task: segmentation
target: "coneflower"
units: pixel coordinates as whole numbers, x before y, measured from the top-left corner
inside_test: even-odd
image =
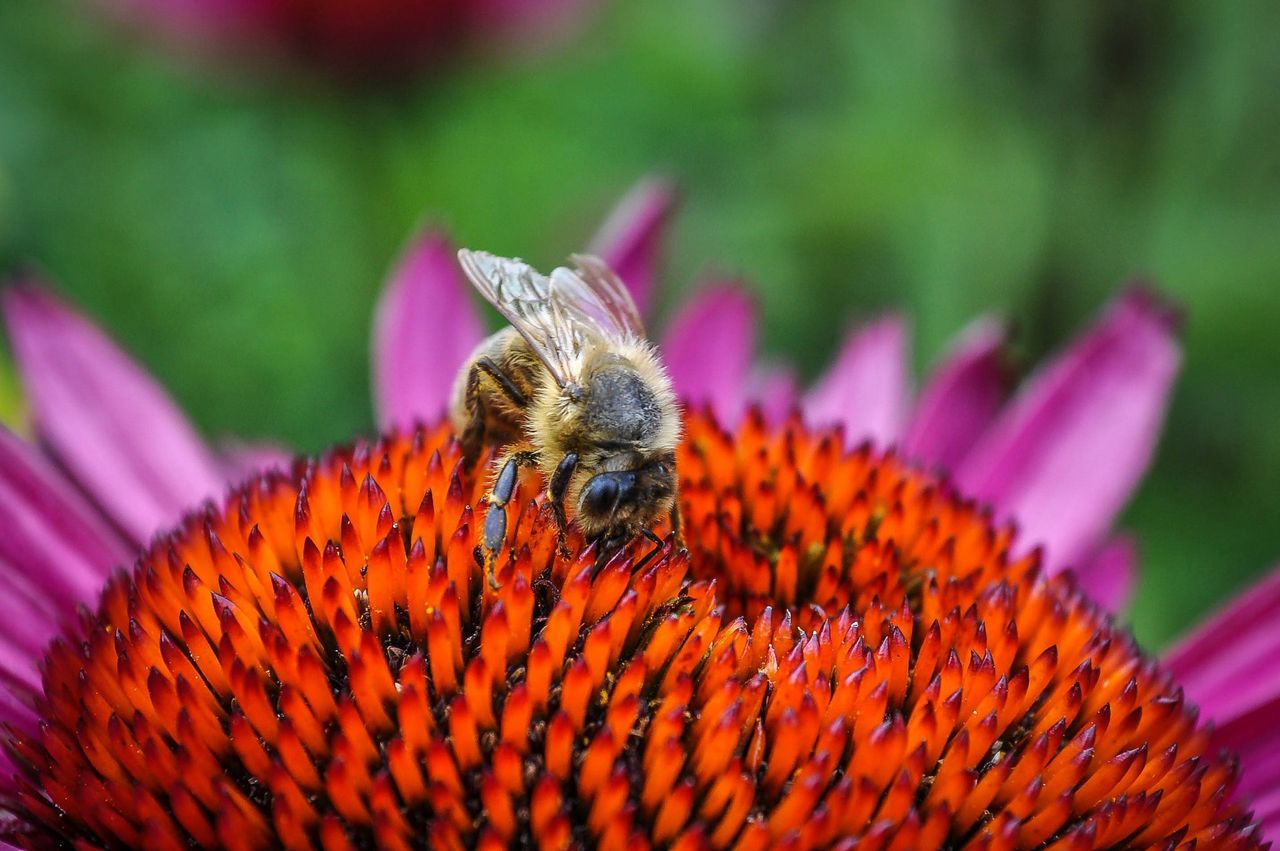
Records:
[[[571,538],[572,558],[561,559],[536,475],[522,481],[496,590],[485,581],[475,550],[483,481],[465,470],[449,429],[435,426],[345,450],[251,481],[156,542],[48,652],[31,722],[10,717],[18,778],[8,795],[10,841],[33,847],[413,848],[429,838],[433,847],[942,848],[1258,847],[1261,840],[1233,796],[1235,765],[1213,752],[1176,686],[1066,577],[1044,578],[1035,554],[1014,557],[1014,535],[942,482],[869,447],[846,451],[839,431],[811,430],[797,420],[773,427],[753,412],[731,436],[705,414],[691,413],[679,459],[690,551],[649,553],[645,541],[609,554]]]
[[[458,468],[451,436],[435,423],[457,368],[483,331],[441,235],[419,238],[393,274],[374,327],[375,391],[386,440],[255,478],[216,506],[202,502],[257,469],[290,467],[278,451],[211,452],[160,387],[89,323],[29,281],[5,294],[5,315],[32,411],[31,443],[0,429],[0,712],[9,746],[0,749],[10,838],[31,845],[227,844],[392,844],[397,833],[442,844],[545,840],[587,846],[626,833],[636,845],[840,845],[1016,847],[1046,832],[1040,846],[1140,845],[1158,838],[1213,847],[1257,844],[1243,805],[1269,833],[1280,828],[1277,638],[1266,617],[1280,599],[1277,576],[1248,591],[1178,646],[1165,673],[1098,609],[1119,606],[1133,577],[1133,549],[1107,529],[1149,459],[1179,354],[1168,308],[1134,290],[1006,403],[999,325],[981,322],[911,400],[899,320],[853,331],[831,371],[803,398],[785,371],[752,364],[752,303],[733,285],[707,287],[657,337],[691,413],[680,460],[689,552],[576,550],[569,562],[555,558],[532,478],[521,484],[522,513],[497,592],[476,583],[473,548],[480,484]],[[648,182],[630,196],[594,245],[647,300],[672,196],[667,186]],[[525,738],[506,743],[506,711],[527,712]],[[1233,772],[1218,748],[1238,754],[1244,769],[1232,804]],[[146,549],[132,573],[107,576]],[[1193,703],[1218,727],[1197,727]],[[702,346],[699,334],[735,345]]]

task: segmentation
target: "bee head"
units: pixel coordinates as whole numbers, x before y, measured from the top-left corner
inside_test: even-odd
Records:
[[[604,535],[633,534],[671,511],[676,489],[674,458],[665,457],[650,460],[630,469],[607,470],[589,475],[577,491],[576,522],[588,538]]]

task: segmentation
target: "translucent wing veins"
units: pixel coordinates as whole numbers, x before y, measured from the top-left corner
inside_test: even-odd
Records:
[[[610,342],[634,341],[644,337],[643,327],[633,301],[623,282],[599,259],[584,255],[574,255],[575,269],[557,268],[548,278],[522,261],[464,249],[458,254],[461,267],[478,291],[516,328],[561,386],[577,380],[583,352],[590,346]]]

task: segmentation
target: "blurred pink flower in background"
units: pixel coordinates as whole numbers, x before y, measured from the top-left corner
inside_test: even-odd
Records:
[[[345,79],[393,76],[436,64],[464,45],[535,48],[554,36],[576,27],[593,0],[94,0],[108,15],[172,42],[180,51],[314,67]]]
[[[663,332],[656,335],[681,396],[732,423],[754,402],[776,417],[796,405],[812,423],[840,422],[849,442],[897,443],[904,454],[950,472],[960,487],[1021,524],[1023,540],[1041,541],[1052,573],[1074,564],[1082,586],[1107,608],[1120,609],[1133,586],[1137,555],[1128,537],[1112,535],[1111,526],[1150,462],[1180,357],[1171,311],[1142,289],[1123,293],[1074,341],[1009,395],[1002,323],[982,318],[963,332],[917,394],[911,394],[905,321],[893,314],[850,331],[833,363],[804,395],[786,367],[763,367],[754,360],[755,307],[740,284],[712,280],[677,311]],[[284,463],[284,453],[252,447],[220,455],[209,448],[161,387],[89,322],[29,281],[5,293],[4,310],[15,357],[31,406],[35,444],[0,429],[0,674],[6,682],[0,719],[24,729],[36,719],[26,695],[38,693],[43,649],[81,604],[94,600],[112,568],[132,562],[132,554],[190,510],[259,466]],[[391,428],[441,416],[457,369],[486,332],[446,236],[429,230],[414,240],[391,273],[375,315],[372,339],[375,405],[381,428]],[[1273,664],[1280,638],[1268,619],[1280,603],[1280,573],[1273,574],[1185,638],[1168,656],[1169,669],[1244,762],[1243,791],[1254,796],[1259,818],[1272,830],[1280,825],[1280,800],[1272,789],[1280,777],[1280,750],[1271,721],[1280,709],[1280,672]],[[674,193],[670,184],[649,180],[630,192],[590,246],[627,279],[642,310],[650,304]]]

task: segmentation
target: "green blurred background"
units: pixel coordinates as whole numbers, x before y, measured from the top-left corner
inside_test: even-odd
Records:
[[[563,50],[518,60],[476,59],[413,85],[379,89],[215,74],[121,37],[68,2],[6,0],[0,6],[0,270],[33,263],[157,374],[209,435],[275,439],[308,451],[371,429],[367,360],[369,317],[381,280],[407,236],[426,219],[447,225],[459,241],[549,264],[581,246],[621,191],[653,169],[675,176],[683,190],[661,303],[669,309],[708,267],[745,275],[761,300],[767,351],[815,374],[850,321],[896,305],[912,316],[918,368],[931,364],[948,337],[979,311],[1001,311],[1019,320],[1019,352],[1025,365],[1061,344],[1126,278],[1146,274],[1187,308],[1186,366],[1156,466],[1124,520],[1139,533],[1146,565],[1133,620],[1143,641],[1160,644],[1280,555],[1280,238],[1280,6],[1274,3],[1030,2],[864,4],[837,0],[651,0],[615,3]]]

